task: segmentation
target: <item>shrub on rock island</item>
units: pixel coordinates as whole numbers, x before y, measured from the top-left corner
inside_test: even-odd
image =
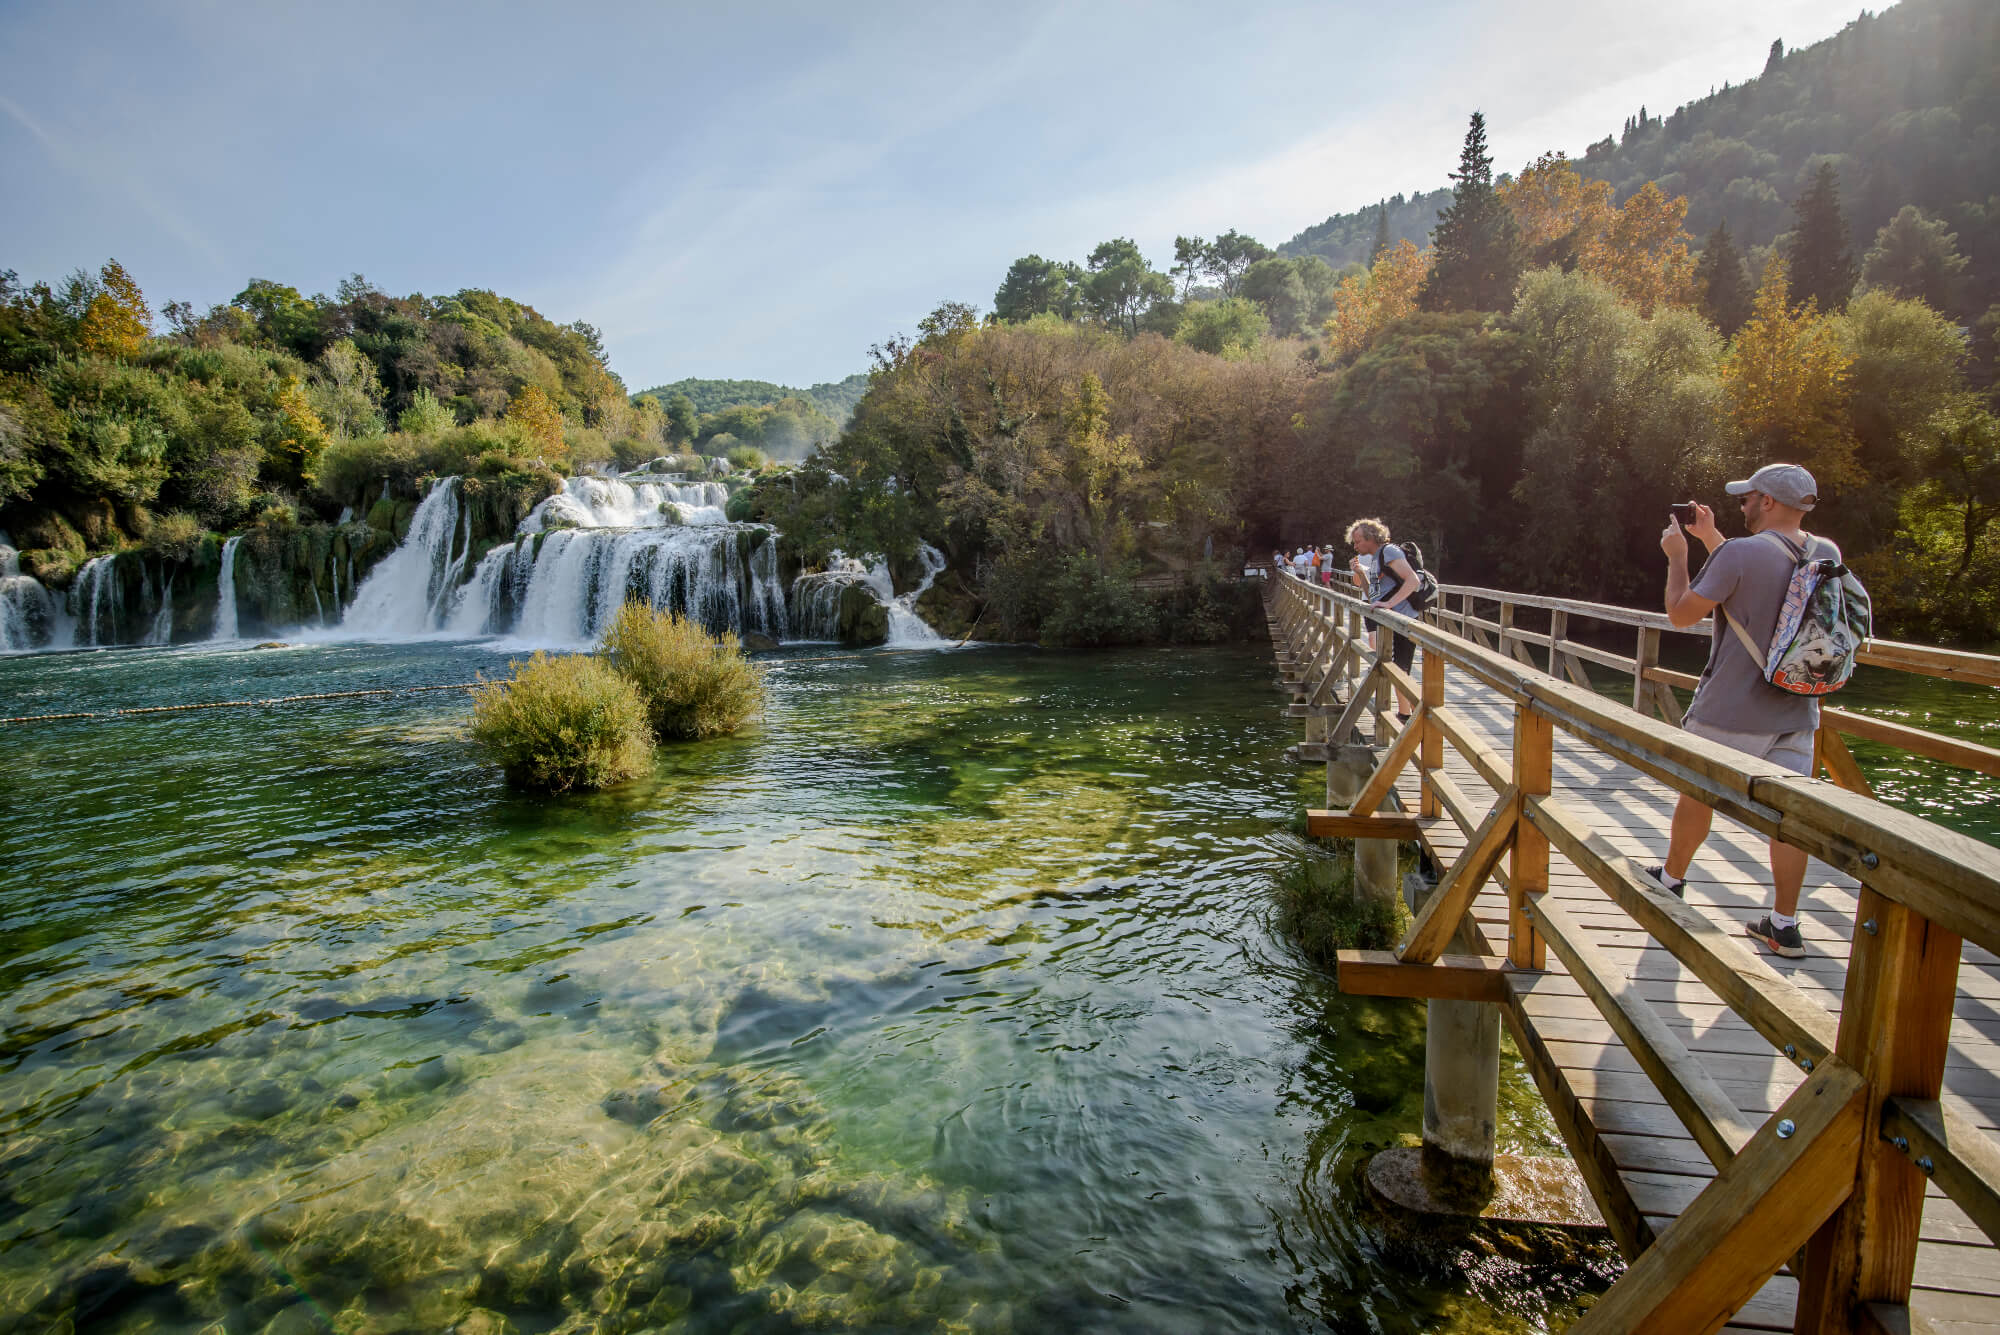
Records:
[[[483,685],[475,694],[472,736],[516,786],[554,793],[611,786],[645,773],[652,761],[652,744],[645,703],[635,686],[601,659],[585,655],[553,656],[538,651],[528,662],[513,662],[513,677]]]
[[[624,604],[601,646],[606,663],[634,685],[643,698],[653,732],[660,739],[699,739],[735,731],[763,703],[764,683],[760,670],[745,659],[735,633],[713,636],[698,623],[635,601]]]

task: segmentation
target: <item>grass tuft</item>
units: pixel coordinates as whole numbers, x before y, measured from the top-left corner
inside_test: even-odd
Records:
[[[639,690],[654,735],[661,739],[698,739],[733,732],[763,703],[764,683],[761,670],[744,658],[738,638],[732,632],[714,637],[698,623],[635,601],[624,604],[601,646],[605,661]]]
[[[537,651],[529,661],[511,663],[513,677],[486,684],[475,693],[472,737],[501,767],[509,782],[524,788],[555,793],[602,788],[634,778],[650,769],[653,749],[645,704],[636,688],[604,662],[591,656],[553,656]]]
[[[1332,858],[1303,850],[1294,862],[1278,876],[1276,891],[1280,929],[1295,940],[1307,956],[1328,970],[1334,967],[1339,949],[1388,949],[1400,939],[1409,917],[1399,897],[1380,897],[1360,894],[1355,885],[1352,853]]]

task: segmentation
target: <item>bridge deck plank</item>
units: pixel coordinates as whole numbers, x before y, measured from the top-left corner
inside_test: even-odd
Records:
[[[1532,1043],[1554,1066],[1541,1074],[1567,1090],[1618,1167],[1617,1181],[1592,1184],[1663,1232],[1715,1174],[1709,1162],[1592,1004],[1550,954],[1551,974],[1522,1001],[1522,1022],[1533,1027]],[[1599,949],[1628,977],[1745,1113],[1767,1117],[1805,1076],[1622,912],[1558,850],[1551,853],[1550,888]],[[1926,1196],[1913,1299],[1940,1332],[2000,1330],[2000,1253],[1956,1206],[1934,1188]],[[1645,867],[1663,860],[1676,793],[1557,730],[1553,790],[1617,848]],[[1983,1128],[2000,1128],[2000,958],[1970,945],[1963,953],[1945,1082],[1946,1097]],[[1806,994],[1838,1014],[1857,901],[1857,883],[1815,859],[1810,864],[1800,910],[1809,955],[1795,962],[1760,954]],[[1769,908],[1768,853],[1764,837],[1720,815],[1690,874],[1687,901],[1725,929],[1736,930]],[[1448,668],[1446,698],[1474,734],[1502,756],[1512,752],[1513,706],[1462,673]],[[1790,1330],[1796,1282],[1781,1272],[1738,1314],[1729,1330]],[[1506,903],[1497,883],[1489,883],[1471,908],[1494,953],[1505,953]],[[1494,793],[1472,765],[1447,746],[1444,768],[1474,808],[1483,809]],[[1448,820],[1425,831],[1425,846],[1435,864],[1448,867],[1468,842],[1463,831]],[[1398,788],[1405,810],[1414,809],[1415,775],[1407,770]]]

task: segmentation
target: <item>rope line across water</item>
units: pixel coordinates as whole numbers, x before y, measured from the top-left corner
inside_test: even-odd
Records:
[[[506,679],[393,688],[375,688],[258,699],[203,702],[161,706],[136,707],[97,711],[84,711],[0,718],[0,725],[157,714],[228,708],[264,707],[325,700],[455,690],[471,690]],[[868,654],[859,653],[774,660],[768,666],[782,667],[797,663],[821,662],[899,654],[936,652],[931,649],[883,650]]]

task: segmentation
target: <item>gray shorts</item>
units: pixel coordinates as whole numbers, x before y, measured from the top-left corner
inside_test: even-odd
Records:
[[[1767,760],[1794,773],[1810,776],[1814,773],[1814,731],[1804,730],[1776,733],[1742,732],[1711,726],[1695,720],[1687,720],[1683,729],[1692,734]]]

